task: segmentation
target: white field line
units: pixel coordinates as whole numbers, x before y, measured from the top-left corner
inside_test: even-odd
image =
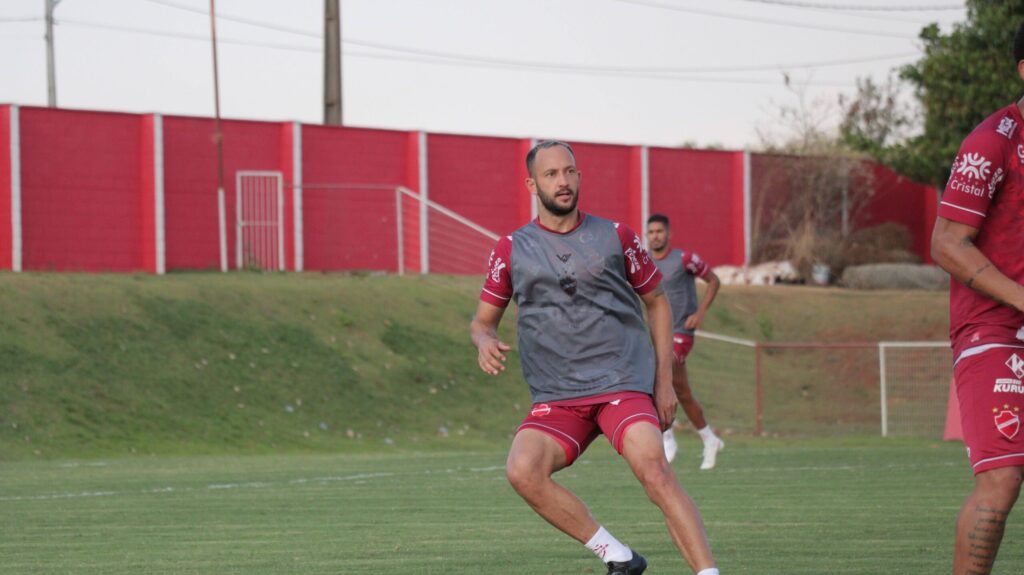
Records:
[[[233,490],[256,489],[311,484],[323,484],[412,475],[451,475],[465,472],[474,473],[482,473],[505,472],[504,464],[485,467],[451,468],[426,470],[410,473],[363,473],[348,475],[301,478],[275,482],[247,482],[210,484],[203,488],[166,486],[130,491],[87,491],[15,496],[0,496],[0,501],[41,501],[101,497],[178,493],[206,490]],[[939,462],[930,464],[911,463],[903,464],[889,464],[881,466],[860,465],[808,466],[785,467],[729,468],[716,469],[714,475],[739,473],[748,474],[753,471],[760,473],[773,473],[817,471],[829,471],[846,472],[864,470],[879,470],[909,468],[920,469],[924,467],[952,467],[968,463],[946,462]],[[579,464],[589,464],[589,461],[580,461]],[[680,478],[685,482],[686,476]]]

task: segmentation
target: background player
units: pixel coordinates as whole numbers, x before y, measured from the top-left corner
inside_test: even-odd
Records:
[[[515,299],[518,309],[518,342],[523,373],[535,403],[517,431],[507,459],[507,477],[518,494],[545,520],[585,545],[606,562],[609,574],[638,575],[646,569],[646,560],[619,541],[594,520],[583,501],[551,478],[554,473],[572,464],[601,432],[630,465],[651,500],[661,509],[671,537],[690,567],[701,575],[717,575],[699,511],[679,483],[662,450],[661,431],[670,424],[678,402],[671,386],[671,309],[660,287],[660,275],[635,233],[613,222],[582,213],[577,207],[580,179],[574,155],[567,143],[548,141],[537,144],[527,155],[527,187],[540,201],[538,218],[499,241],[491,254],[489,270],[471,329],[481,369],[495,376],[503,370],[507,346],[495,334],[509,300]],[[647,309],[650,329],[645,328],[638,295]]]
[[[1020,382],[1024,377],[1024,182],[1024,98],[990,115],[966,137],[956,158],[940,204],[931,243],[934,260],[954,278],[950,291],[950,323],[956,386],[965,443],[976,484],[962,506],[957,522],[953,574],[989,574],[994,564],[1008,516],[1019,495],[1024,469],[1024,432],[1020,428],[1020,412],[1024,405]],[[1024,25],[1019,26],[1013,45],[1018,74],[1024,79]]]
[[[646,234],[649,248],[656,264],[663,276],[662,285],[671,304],[673,315],[673,351],[674,355],[673,386],[682,409],[698,432],[704,444],[701,470],[708,470],[715,467],[718,452],[726,445],[713,431],[707,422],[701,405],[693,393],[689,383],[685,359],[693,347],[695,330],[699,328],[708,309],[715,298],[720,286],[720,279],[696,253],[671,248],[671,230],[667,216],[655,213],[648,219]],[[678,449],[673,429],[669,427],[663,434],[664,449],[669,462],[673,461]],[[695,278],[700,278],[709,284],[698,307]]]

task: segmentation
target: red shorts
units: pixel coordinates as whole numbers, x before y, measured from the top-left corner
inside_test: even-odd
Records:
[[[673,353],[675,361],[680,365],[685,364],[686,358],[692,349],[694,344],[694,337],[690,335],[675,333],[673,336]]]
[[[1021,428],[1021,410],[1024,406],[1024,349],[999,347],[960,359],[954,367],[954,375],[961,416],[962,431],[970,462],[975,474],[998,468],[1024,465],[1024,432]]]
[[[647,420],[660,429],[660,422],[651,397],[641,392],[622,392],[577,400],[534,404],[516,432],[529,428],[544,432],[556,440],[564,449],[568,465],[578,458],[598,435],[603,433],[618,453],[622,454],[624,433],[632,424]]]

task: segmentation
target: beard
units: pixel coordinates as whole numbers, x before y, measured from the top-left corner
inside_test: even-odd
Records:
[[[564,207],[558,204],[556,200],[556,194],[547,195],[543,190],[538,190],[538,197],[545,208],[551,213],[556,216],[565,216],[573,212],[576,208],[579,196],[578,189],[568,188],[572,195],[572,200],[570,204]]]

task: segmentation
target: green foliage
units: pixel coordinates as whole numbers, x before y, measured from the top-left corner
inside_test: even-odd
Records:
[[[0,461],[121,456],[432,450],[504,446],[530,404],[515,348],[508,355],[507,371],[494,378],[481,372],[467,331],[481,285],[478,277],[193,273],[161,277],[78,274],[0,274]],[[932,292],[881,293],[778,287],[723,287],[702,329],[741,338],[786,340],[936,339],[948,333],[945,294]],[[751,350],[701,340],[689,363],[693,382],[716,390],[701,399],[719,424],[746,430],[751,426]],[[506,314],[500,337],[515,346],[515,309]],[[794,370],[794,375],[776,387],[786,391],[815,370]]]
[[[759,310],[757,314],[756,319],[760,334],[764,341],[772,341],[774,338],[774,324],[770,316],[763,310]]]
[[[951,33],[944,35],[934,23],[920,33],[925,55],[920,61],[902,68],[901,77],[911,83],[923,110],[923,133],[905,143],[887,147],[879,156],[899,171],[917,180],[938,186],[944,185],[952,162],[962,141],[978,123],[998,109],[1015,101],[1023,91],[1012,53],[1014,34],[1024,18],[1024,0],[967,0],[967,22],[955,26]]]

